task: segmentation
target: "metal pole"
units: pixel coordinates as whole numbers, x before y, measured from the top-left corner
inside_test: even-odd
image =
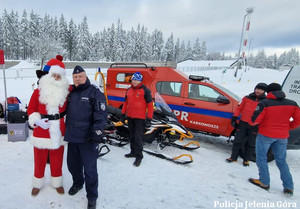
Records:
[[[248,58],[250,55],[250,51],[251,45],[253,38],[251,38],[249,43],[248,52]]]
[[[244,28],[246,16],[248,15],[248,13],[244,15],[242,30],[240,41],[240,43],[238,55],[238,62],[244,62],[242,61],[244,60],[240,61],[241,56],[240,55],[241,51],[242,43],[244,32]],[[238,70],[240,67],[242,63],[237,63],[236,72],[235,70],[234,77],[237,77],[237,74]]]
[[[248,51],[248,64],[247,62],[248,66],[248,71],[250,68],[250,64],[249,60],[250,56],[250,51],[253,38],[251,38],[250,41]]]
[[[243,36],[244,31],[245,19],[248,14],[248,13],[245,15],[244,16],[243,23],[241,36],[240,41],[240,43],[238,55],[238,60],[240,57],[241,48],[242,44]]]
[[[244,16],[242,30],[240,42],[239,52],[238,54],[238,58],[242,57],[241,56],[240,54],[241,52],[242,42],[244,37],[242,36],[244,36],[245,22],[246,18],[248,15],[253,13],[254,9],[251,7],[250,7],[246,9],[246,14]],[[247,33],[249,29],[249,28],[247,26],[246,31]],[[250,25],[250,21],[248,24]]]
[[[5,118],[5,122],[7,122],[7,116],[8,118],[7,111],[7,92],[6,83],[5,68],[5,64],[2,65],[3,73],[4,87],[5,97],[4,108]]]

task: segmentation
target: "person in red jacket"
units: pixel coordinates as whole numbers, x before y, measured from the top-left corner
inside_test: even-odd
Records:
[[[239,105],[235,111],[232,118],[232,123],[231,121],[232,126],[236,128],[236,133],[235,138],[233,142],[232,153],[230,158],[225,160],[230,163],[233,162],[237,162],[238,157],[241,152],[243,156],[243,166],[249,166],[249,161],[251,157],[255,151],[255,141],[257,134],[258,126],[252,124],[251,117],[258,103],[264,99],[265,99],[265,92],[267,88],[267,83],[258,83],[255,87],[254,92],[244,97]],[[240,115],[240,120],[238,125],[237,120]]]
[[[293,195],[294,186],[292,176],[289,170],[289,167],[286,161],[286,151],[290,128],[291,129],[297,128],[300,124],[300,109],[296,102],[285,98],[285,94],[281,89],[281,85],[276,83],[270,83],[267,88],[267,98],[258,104],[252,117],[253,124],[259,124],[258,134],[256,140],[256,162],[259,172],[259,179],[250,178],[249,181],[253,184],[267,190],[270,188],[270,178],[267,160],[267,153],[270,147],[271,148],[275,158],[276,164],[280,172],[280,176],[283,183],[283,192],[290,195]]]
[[[130,139],[130,146],[131,152],[125,155],[125,157],[130,158],[136,158],[133,164],[134,166],[138,167],[141,163],[143,156],[142,152],[143,148],[142,136],[144,131],[145,126],[151,125],[151,120],[153,116],[153,104],[152,99],[151,92],[146,86],[142,84],[143,77],[140,72],[135,72],[131,78],[132,82],[132,86],[127,90],[125,97],[125,101],[123,105],[122,112],[124,118],[127,114]]]
[[[31,193],[34,197],[38,194],[42,186],[43,186],[45,169],[48,157],[49,155],[51,176],[50,180],[51,184],[60,195],[64,193],[62,173],[64,146],[63,138],[65,131],[65,125],[64,118],[69,90],[69,83],[65,76],[65,66],[60,55],[58,55],[55,59],[51,59],[44,67],[40,77],[38,88],[34,90],[29,103],[27,111],[29,118],[29,125],[33,128],[33,132],[29,139],[34,148],[34,175],[32,184],[33,188]]]

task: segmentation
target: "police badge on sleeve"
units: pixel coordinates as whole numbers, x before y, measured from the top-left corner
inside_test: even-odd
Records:
[[[96,130],[95,132],[98,136],[102,134],[102,131],[100,130]]]
[[[101,102],[101,103],[100,107],[102,111],[105,111],[106,109],[106,104]]]

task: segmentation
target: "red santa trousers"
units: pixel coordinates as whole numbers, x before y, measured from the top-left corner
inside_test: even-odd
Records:
[[[64,146],[60,146],[60,148],[56,149],[41,149],[34,147],[34,177],[38,178],[39,179],[44,177],[45,169],[47,163],[48,155],[49,153],[50,165],[51,177],[61,177],[62,175],[63,153],[64,155]]]

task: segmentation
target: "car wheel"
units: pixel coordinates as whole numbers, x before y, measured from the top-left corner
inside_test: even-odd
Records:
[[[269,148],[267,155],[267,161],[270,162],[274,160],[275,158],[271,148]],[[254,162],[256,162],[256,154],[253,154],[252,158],[250,160]]]

